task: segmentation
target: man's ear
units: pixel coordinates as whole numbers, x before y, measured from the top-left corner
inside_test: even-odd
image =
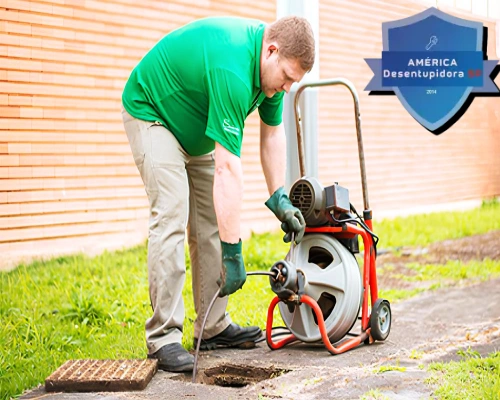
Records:
[[[275,42],[268,44],[266,54],[266,58],[269,58],[273,53],[278,52],[278,48],[277,43],[273,43]]]

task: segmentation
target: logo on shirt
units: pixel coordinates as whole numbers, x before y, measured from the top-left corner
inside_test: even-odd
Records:
[[[239,136],[240,132],[240,129],[232,125],[231,121],[230,120],[226,118],[223,122],[223,130],[234,135]]]

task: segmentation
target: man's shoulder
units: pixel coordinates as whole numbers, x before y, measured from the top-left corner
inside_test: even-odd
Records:
[[[255,72],[255,64],[260,61],[260,55],[257,49],[257,43],[261,42],[261,38],[264,30],[265,24],[259,20],[236,17],[212,17],[206,19],[207,23],[217,32],[212,32],[207,35],[212,37],[212,41],[206,39],[205,52],[206,52],[205,65],[206,71],[212,73],[215,71],[221,75],[226,75],[228,80],[238,87],[244,86],[252,94],[254,84]]]
[[[247,27],[259,27],[265,25],[265,22],[257,19],[241,17],[233,16],[214,16],[212,17],[208,17],[201,19],[196,20],[189,24],[188,25],[203,27],[214,27],[220,29],[244,29]]]
[[[248,41],[252,41],[260,31],[265,29],[266,24],[262,21],[256,19],[228,16],[215,16],[194,20],[172,31],[165,36],[166,42],[191,42],[194,47],[197,44],[215,48]]]
[[[251,82],[241,70],[242,69],[236,68],[232,65],[224,65],[211,68],[208,72],[208,79],[212,79],[215,84],[224,88],[226,93],[230,93],[232,97],[246,102],[252,96]]]

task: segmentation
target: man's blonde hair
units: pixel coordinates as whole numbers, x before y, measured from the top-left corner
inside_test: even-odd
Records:
[[[311,26],[308,21],[304,18],[296,16],[288,16],[279,19],[273,23],[269,25],[266,34],[266,40],[269,42],[276,41],[279,46],[279,54],[285,58],[299,60],[301,67],[304,71],[310,71],[313,66],[315,58],[315,43],[314,34]]]

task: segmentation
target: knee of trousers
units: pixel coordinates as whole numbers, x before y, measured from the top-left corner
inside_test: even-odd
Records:
[[[167,207],[155,206],[150,209],[149,226],[150,231],[163,231],[167,230],[173,233],[180,233],[184,234],[187,224],[187,207],[179,203],[175,204],[172,204]]]

